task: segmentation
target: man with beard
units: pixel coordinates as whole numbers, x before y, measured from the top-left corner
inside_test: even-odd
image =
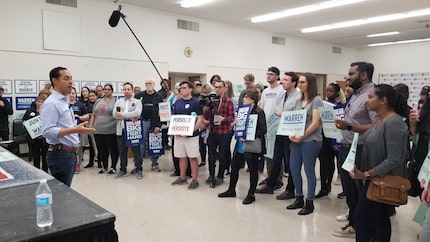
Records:
[[[267,82],[269,83],[269,87],[263,90],[261,95],[260,108],[263,109],[266,116],[266,120],[268,127],[266,135],[266,161],[268,177],[272,176],[271,175],[272,165],[273,164],[272,160],[274,151],[274,145],[276,137],[274,133],[274,129],[271,129],[269,124],[272,116],[274,115],[278,96],[282,94],[284,91],[283,87],[279,83],[280,77],[280,70],[276,67],[270,67],[267,71]],[[282,178],[283,170],[281,167],[281,170],[275,186],[274,185],[274,190],[280,189],[283,185]],[[258,185],[264,185],[265,183],[264,181]]]
[[[154,134],[159,134],[161,126],[160,118],[158,114],[159,109],[158,104],[162,102],[162,98],[155,89],[155,81],[151,78],[147,78],[145,81],[146,90],[145,90],[133,96],[141,101],[143,106],[142,109],[141,117],[143,125],[143,130],[145,138],[145,143],[142,148],[142,156],[145,152],[145,146],[148,147],[149,131],[154,132]],[[151,170],[157,172],[161,172],[158,163],[159,155],[154,155],[150,157],[151,161]],[[134,171],[131,172],[134,173]]]
[[[350,65],[348,74],[350,81],[350,87],[354,89],[355,91],[345,108],[344,116],[344,120],[336,120],[336,127],[342,130],[343,139],[339,152],[339,158],[340,168],[345,161],[350,149],[355,131],[360,134],[364,133],[371,127],[371,123],[375,122],[377,116],[375,112],[367,110],[365,103],[368,97],[369,92],[373,89],[372,77],[374,69],[373,64],[364,62],[355,62]],[[355,237],[354,220],[354,212],[358,199],[359,189],[361,189],[362,185],[351,178],[348,172],[341,168],[340,172],[343,190],[346,195],[346,201],[349,208],[349,214],[347,215],[349,222],[348,224],[333,232],[333,236],[344,237]],[[359,169],[361,168],[361,161],[363,138],[361,135],[358,139],[355,162],[355,166]]]

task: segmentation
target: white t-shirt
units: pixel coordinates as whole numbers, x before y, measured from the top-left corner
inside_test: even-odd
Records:
[[[269,87],[263,90],[261,97],[261,102],[264,106],[264,111],[266,116],[266,120],[268,120],[268,118],[275,110],[278,95],[282,94],[284,91],[282,85],[279,85],[275,88],[271,88]]]

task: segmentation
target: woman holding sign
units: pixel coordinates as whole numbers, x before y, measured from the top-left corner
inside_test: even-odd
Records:
[[[366,103],[368,111],[375,111],[378,116],[377,122],[370,127],[364,135],[363,149],[361,165],[361,170],[355,168],[350,172],[350,176],[354,179],[363,181],[364,187],[359,193],[358,201],[355,209],[354,218],[354,226],[356,233],[356,241],[376,241],[381,242],[390,241],[391,233],[391,226],[389,214],[390,209],[390,205],[369,200],[366,195],[369,185],[370,179],[377,176],[382,177],[386,175],[404,175],[408,150],[406,144],[408,140],[408,128],[402,117],[405,117],[408,113],[408,109],[405,97],[397,93],[392,86],[385,84],[376,85],[369,93]]]
[[[35,167],[40,169],[40,157],[42,157],[42,170],[46,172],[48,172],[48,168],[46,160],[46,157],[48,146],[45,139],[41,136],[40,136],[30,141],[28,141],[32,143],[31,148],[31,152],[33,157],[33,163]],[[40,108],[44,101],[46,99],[44,95],[40,95],[36,98],[35,102],[35,106],[28,109],[24,115],[22,119],[24,121],[34,118],[40,115]]]
[[[263,110],[259,108],[257,104],[259,100],[259,95],[257,90],[253,89],[247,89],[244,94],[243,103],[251,105],[251,110],[250,115],[257,115],[256,129],[255,134],[255,140],[251,141],[241,139],[243,146],[244,156],[248,166],[250,174],[250,187],[248,193],[246,197],[243,201],[243,204],[249,204],[255,202],[255,192],[258,180],[258,158],[261,154],[265,152],[264,141],[264,136],[267,130],[266,123],[265,115]],[[236,193],[235,189],[238,179],[241,166],[241,161],[233,158],[231,165],[230,183],[227,191],[222,193],[218,194],[218,197],[235,197]],[[254,146],[256,142],[260,142],[257,146],[258,149],[251,150],[247,150],[246,146],[250,147]]]
[[[315,169],[316,159],[322,146],[322,134],[320,122],[319,107],[323,107],[323,101],[317,94],[317,85],[316,78],[313,74],[305,73],[299,77],[298,87],[302,93],[302,99],[296,103],[295,110],[306,110],[306,113],[305,128],[303,135],[294,135],[289,136],[291,141],[290,168],[296,190],[296,199],[293,204],[287,206],[287,209],[295,209],[302,208],[298,214],[301,215],[305,215],[313,213],[314,208],[313,201],[315,197],[316,180]],[[301,170],[302,164],[303,164],[307,180],[307,193],[306,204],[303,195]]]

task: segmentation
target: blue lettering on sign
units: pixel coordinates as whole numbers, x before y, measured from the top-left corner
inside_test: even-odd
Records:
[[[17,97],[15,98],[16,104],[16,110],[26,110],[30,108],[32,103],[35,101],[36,97]]]

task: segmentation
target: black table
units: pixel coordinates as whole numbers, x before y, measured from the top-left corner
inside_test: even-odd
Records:
[[[53,194],[53,203],[52,207],[54,220],[52,225],[47,228],[39,228],[36,224],[36,215],[35,192],[39,184],[34,182],[29,184],[19,183],[15,186],[0,186],[0,241],[53,241],[88,242],[92,241],[96,242],[114,242],[118,241],[118,236],[114,227],[115,215],[104,209],[57,180],[53,179],[48,182]],[[11,174],[16,176],[16,180],[28,173],[20,174],[22,168],[11,170],[4,162],[0,162],[0,166],[3,164],[4,169]],[[41,171],[33,167],[34,169],[34,175]],[[26,162],[18,159],[13,162]]]

